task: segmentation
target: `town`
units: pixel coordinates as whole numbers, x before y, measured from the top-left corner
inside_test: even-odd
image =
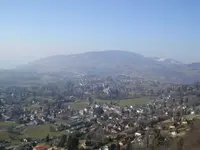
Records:
[[[199,31],[200,25],[200,0],[176,0],[95,0],[0,0],[0,137],[0,150],[200,150],[200,41]]]
[[[131,76],[119,75],[121,76],[103,78],[92,76],[86,76],[72,80],[69,80],[63,83],[49,84],[31,87],[19,87],[15,86],[9,87],[2,87],[0,90],[0,144],[2,150],[23,149],[59,149],[78,150],[76,149],[89,150],[97,149],[110,150],[155,149],[159,149],[169,148],[173,142],[185,136],[190,130],[194,123],[200,116],[199,97],[200,99],[200,83],[196,83],[188,85],[161,83],[157,81],[147,81],[143,79],[130,77]]]

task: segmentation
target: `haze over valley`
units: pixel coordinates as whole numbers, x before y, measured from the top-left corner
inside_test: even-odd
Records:
[[[200,150],[200,144],[200,41],[200,1],[196,0],[191,1],[183,0],[145,0],[141,1],[127,0],[73,0],[5,0],[0,2],[0,150]]]
[[[130,75],[128,76],[143,78],[147,80],[156,80],[164,82],[175,83],[192,83],[198,81],[200,77],[200,67],[199,63],[186,64],[170,59],[157,58],[145,57],[139,54],[131,52],[126,51],[114,50],[108,51],[102,51],[88,52],[79,54],[65,55],[57,55],[44,58],[28,63],[29,64],[20,65],[14,69],[9,69],[1,72],[13,72],[10,77],[15,79],[15,71],[17,75],[24,72],[28,75],[32,76],[32,72],[33,73],[37,74],[38,78],[43,78],[43,76],[49,75],[49,77],[53,77],[49,74],[54,74],[54,79],[59,80],[61,75],[63,77],[69,76],[68,77],[93,75],[99,77],[113,76],[122,75]],[[23,79],[23,75],[19,78]],[[1,73],[0,77],[4,75]],[[8,80],[10,80],[8,75]]]

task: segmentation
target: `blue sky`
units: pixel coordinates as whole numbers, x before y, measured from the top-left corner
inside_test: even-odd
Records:
[[[172,58],[184,62],[189,62],[200,61],[200,8],[200,1],[196,0],[191,1],[187,0],[111,0],[16,0],[2,0],[0,3],[0,63],[5,66],[7,61],[10,66],[16,65],[44,57],[59,54],[64,54],[79,53],[88,51],[105,50],[126,50],[142,54],[146,56],[151,56]]]

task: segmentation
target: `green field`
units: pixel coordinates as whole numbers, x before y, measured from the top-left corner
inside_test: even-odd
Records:
[[[60,136],[64,133],[62,132],[56,132],[56,131],[54,132],[50,130],[51,125],[54,129],[55,127],[54,125],[46,124],[46,125],[30,126],[25,129],[22,133],[21,135],[9,133],[7,130],[0,131],[0,140],[10,140],[12,145],[16,145],[21,143],[20,140],[20,139],[29,137],[30,138],[44,138],[49,134],[51,136]],[[1,123],[1,125],[5,125],[5,124],[10,126],[10,124],[8,123]]]
[[[1,127],[5,127],[16,126],[17,124],[17,123],[9,121],[5,122],[0,122],[0,129]]]
[[[103,103],[110,104],[111,102],[116,103],[117,103],[121,106],[128,106],[132,105],[147,104],[149,102],[149,98],[147,97],[142,97],[140,98],[130,99],[114,100],[110,101],[112,100],[107,100],[95,99],[95,102],[99,103]],[[86,108],[88,106],[88,102],[87,101],[79,100],[75,102],[64,103],[65,106],[68,106],[69,105],[72,109],[79,110]]]
[[[20,142],[20,138],[22,138],[22,136],[20,135],[14,135],[10,133],[7,131],[0,131],[0,140],[6,140],[11,141],[11,145],[18,145],[22,142]]]
[[[200,118],[200,114],[190,114],[192,115],[187,115],[183,117],[187,119],[190,120],[197,118]]]
[[[121,106],[128,106],[132,105],[147,104],[149,102],[149,98],[147,97],[140,97],[142,98],[128,99],[116,100],[112,100],[113,103],[117,103]],[[105,103],[110,104],[111,102],[111,100],[104,100],[96,99],[95,102],[100,103]]]
[[[9,133],[7,131],[3,131],[1,132],[0,133],[0,140],[8,140],[9,138]]]
[[[55,126],[54,125],[46,124],[45,125],[31,126],[26,128],[23,133],[24,135],[22,136],[26,137],[30,137],[35,138],[33,137],[38,138],[44,138],[49,134],[51,136],[59,136],[63,134],[62,132],[54,132],[50,131],[50,127],[53,126],[55,129]]]
[[[48,104],[55,102],[55,99],[50,98],[46,98],[38,96],[37,95],[35,99],[40,102],[39,104],[25,105],[24,108],[28,110],[32,110],[39,109],[41,106],[42,104],[42,106]],[[30,97],[26,100],[30,102],[34,100],[33,97]]]
[[[55,102],[55,99],[45,97],[39,96],[35,96],[35,98],[33,96],[31,96],[25,100],[30,102],[34,100],[34,98],[37,102],[38,101],[41,103],[45,103],[46,102],[50,103]]]
[[[10,135],[12,134],[8,133],[7,128],[13,126],[17,126],[17,124],[13,122],[9,121],[10,122],[0,122],[0,131],[1,129],[0,134],[0,140],[8,140]]]
[[[169,119],[162,122],[164,124],[174,123],[175,122],[171,119]]]
[[[197,118],[199,119],[200,118],[200,114],[189,114],[191,115],[186,115],[181,118],[184,118],[190,120]],[[169,119],[162,122],[163,123],[165,124],[166,123],[171,123],[175,122],[171,119]]]
[[[103,104],[107,104],[105,103],[110,104],[111,102],[111,100],[105,100],[99,99],[95,99],[95,102]],[[113,102],[115,102],[114,100]]]
[[[71,102],[63,104],[65,105],[69,105],[72,109],[79,110],[86,108],[88,106],[88,102],[86,101],[77,101],[75,102]]]
[[[147,104],[149,102],[149,98],[147,97],[142,97],[140,98],[132,99],[120,100],[119,104],[121,105],[119,106],[125,106],[128,105],[126,106],[135,105]]]

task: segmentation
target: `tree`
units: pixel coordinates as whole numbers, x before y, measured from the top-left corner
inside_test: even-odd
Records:
[[[59,145],[58,143],[58,147],[64,147],[67,139],[67,136],[65,135],[63,135],[60,140]]]
[[[116,144],[111,144],[110,149],[111,150],[116,150]]]
[[[5,146],[1,145],[0,146],[0,150],[6,150]]]
[[[50,126],[50,132],[55,132],[57,130],[52,126]]]
[[[172,97],[173,103],[175,103],[175,99],[173,98]]]
[[[104,112],[102,108],[100,107],[98,107],[94,109],[94,113],[98,116],[101,116]]]
[[[46,137],[45,141],[48,143],[50,140],[49,135],[49,133]]]
[[[36,140],[35,142],[33,142],[31,143],[32,147],[35,147],[37,144]]]
[[[181,96],[180,102],[181,106],[183,103],[184,102],[182,97]]]
[[[31,145],[29,144],[25,144],[27,145],[21,145],[16,149],[19,150],[32,150],[33,149]]]
[[[91,105],[94,101],[92,98],[93,97],[88,97],[88,100]]]
[[[91,138],[90,134],[87,134],[85,138],[87,143],[91,143]],[[86,143],[86,145],[87,145],[87,144]]]
[[[188,97],[186,97],[185,102],[187,105],[188,103]]]
[[[183,138],[180,138],[177,143],[177,148],[178,150],[182,150],[183,148],[184,142]]]
[[[13,134],[14,132],[14,126],[10,126],[10,128],[9,126],[7,130],[8,132],[9,133]]]
[[[126,150],[132,150],[132,144],[129,142],[127,145]]]
[[[120,145],[118,141],[117,143],[116,150],[120,150]]]
[[[152,150],[155,150],[158,146],[162,144],[162,140],[160,130],[155,129],[154,132],[154,137],[152,143]]]
[[[79,140],[76,136],[72,135],[71,134],[68,138],[67,143],[67,149],[70,150],[78,150]]]

